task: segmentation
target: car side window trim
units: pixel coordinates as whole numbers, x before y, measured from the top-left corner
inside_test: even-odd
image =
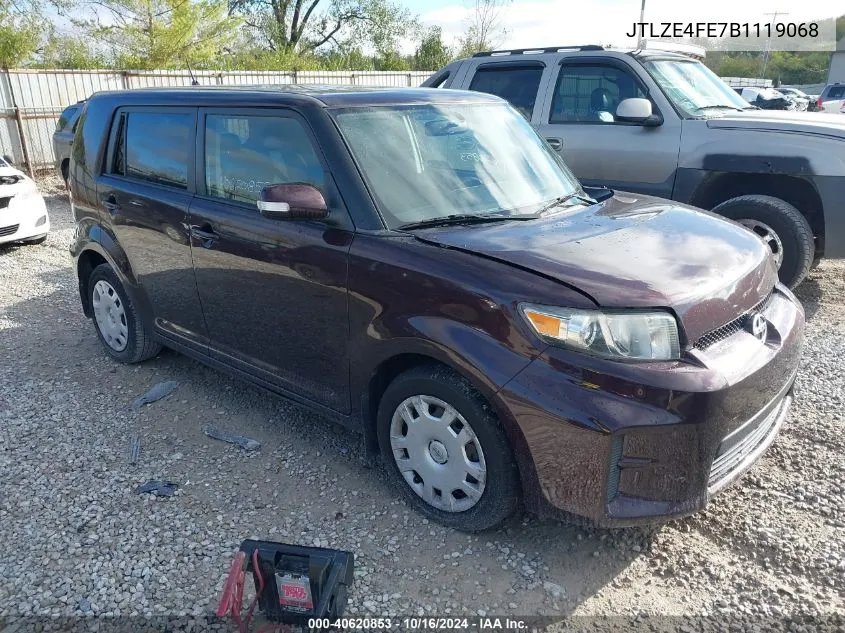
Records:
[[[195,174],[196,170],[195,143],[190,142],[190,138],[197,138],[197,107],[161,106],[123,106],[115,110],[108,139],[108,147],[101,171],[102,175],[144,185],[163,189],[169,191],[181,192],[193,195],[196,190]],[[133,113],[158,114],[171,114],[190,115],[190,121],[188,127],[189,133],[186,179],[186,187],[181,187],[164,183],[115,172],[116,151],[119,143],[123,141],[123,151],[126,152],[126,130],[128,117]],[[126,165],[124,153],[124,170]]]
[[[569,121],[553,120],[554,107],[557,99],[561,81],[566,68],[581,66],[603,66],[615,69],[628,74],[643,93],[645,98],[652,102],[653,113],[662,116],[660,109],[652,96],[648,86],[631,66],[623,61],[617,59],[602,57],[565,57],[558,62],[558,72],[551,86],[548,108],[544,118],[546,123],[553,125],[585,125],[641,127],[639,123],[623,121]]]

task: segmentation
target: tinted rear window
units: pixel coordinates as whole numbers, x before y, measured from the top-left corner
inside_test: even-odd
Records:
[[[70,127],[75,121],[78,115],[80,107],[76,106],[72,106],[65,109],[60,116],[57,123],[56,131],[62,131]]]
[[[527,118],[531,118],[536,100],[543,69],[542,65],[532,65],[528,66],[500,66],[482,67],[478,69],[470,85],[470,90],[488,93],[504,98],[509,102]]]
[[[187,177],[189,166],[189,149],[192,142],[192,118],[191,114],[139,112],[128,112],[125,117],[123,130],[118,141],[117,155],[115,163],[115,172],[131,177],[180,188],[187,189]]]
[[[828,93],[824,97],[825,100],[839,99],[845,97],[845,86],[830,86]]]

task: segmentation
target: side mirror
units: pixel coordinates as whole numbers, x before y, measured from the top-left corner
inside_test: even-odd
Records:
[[[653,113],[651,101],[644,98],[629,98],[621,101],[617,107],[616,116],[616,121],[635,123],[648,127],[658,126],[663,123],[662,117]]]
[[[280,220],[289,219],[320,219],[328,217],[328,209],[322,193],[314,186],[303,183],[294,183],[290,184],[275,184],[264,187],[256,204],[261,214],[270,219]]]

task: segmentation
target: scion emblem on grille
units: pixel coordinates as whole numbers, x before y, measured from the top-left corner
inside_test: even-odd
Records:
[[[759,340],[764,342],[766,340],[767,332],[767,323],[764,317],[760,314],[756,313],[748,320],[748,327],[751,334]]]

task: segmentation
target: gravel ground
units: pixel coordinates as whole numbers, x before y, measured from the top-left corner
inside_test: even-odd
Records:
[[[44,181],[54,229],[43,246],[0,247],[0,544],[0,619],[23,615],[207,615],[214,609],[231,557],[242,539],[250,537],[342,548],[356,553],[356,573],[348,614],[612,616],[681,615],[820,616],[845,614],[845,447],[842,425],[845,393],[845,262],[825,261],[798,290],[808,314],[807,340],[795,405],[779,438],[758,465],[700,514],[651,530],[601,530],[578,528],[523,515],[496,532],[469,536],[428,522],[406,506],[379,471],[367,462],[359,437],[319,417],[167,350],[151,361],[137,366],[120,366],[104,356],[90,322],[81,313],[67,249],[73,231],[69,205],[55,181]],[[261,451],[251,452],[207,438],[201,431],[209,423],[262,441]],[[178,381],[180,387],[169,397],[140,409],[130,407],[133,399],[164,379]],[[151,478],[164,478],[181,484],[171,499],[135,494],[133,488]],[[141,437],[140,458],[132,465],[127,456],[133,436]]]

